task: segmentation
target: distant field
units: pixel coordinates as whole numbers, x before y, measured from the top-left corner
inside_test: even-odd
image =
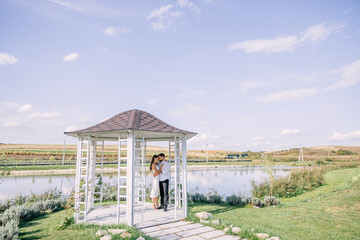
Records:
[[[360,146],[314,146],[316,147],[303,148],[304,154],[304,161],[313,161],[336,162],[344,162],[360,160]],[[291,149],[279,151],[267,152],[267,156],[270,161],[281,162],[291,162],[298,161],[300,149],[293,148],[295,149]],[[352,153],[349,155],[343,155],[339,152],[344,150],[350,151]]]
[[[62,162],[63,154],[63,145],[35,144],[0,144],[0,154],[7,164],[31,164],[35,165],[42,164],[58,164]],[[116,163],[118,154],[117,145],[104,145],[104,163]],[[65,158],[65,164],[74,164],[76,159],[76,145],[66,145]],[[199,161],[206,161],[206,152],[199,150],[188,150],[188,160]],[[217,161],[222,160],[230,153],[238,153],[231,151],[209,150],[209,159]],[[162,152],[167,155],[168,151],[168,147],[147,146],[146,156],[148,160],[152,155],[161,153]]]
[[[237,164],[237,160],[224,160],[227,154],[238,153],[248,153],[252,163],[244,165],[260,166],[267,165],[302,165],[323,164],[335,162],[351,162],[360,160],[360,146],[318,146],[316,147],[304,148],[304,163],[298,163],[299,149],[291,149],[279,151],[267,152],[241,152],[217,150],[209,150],[209,158],[210,162],[214,162],[220,164]],[[57,165],[62,163],[63,153],[63,145],[35,144],[0,144],[0,165],[11,165],[15,166],[20,165]],[[117,163],[117,145],[105,145],[104,150],[104,163],[109,164],[113,164]],[[192,162],[205,164],[207,153],[203,150],[188,150],[188,162]],[[66,145],[64,163],[67,165],[76,163],[76,145]],[[167,155],[168,147],[147,146],[147,159],[150,159],[153,154],[157,154],[163,152]],[[349,151],[351,155],[340,155],[339,150],[344,152],[344,150]]]

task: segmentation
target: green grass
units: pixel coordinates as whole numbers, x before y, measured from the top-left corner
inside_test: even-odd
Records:
[[[213,205],[197,204],[189,207],[191,212],[207,211],[213,214],[217,219],[221,219],[223,223],[231,223],[243,229],[255,229],[256,232],[264,232],[273,236],[277,236],[282,239],[360,239],[360,168],[354,168],[331,171],[325,175],[326,184],[310,192],[295,197],[282,200],[282,204],[278,207],[274,207],[257,209],[248,207],[246,208],[238,208],[225,205]]]
[[[92,224],[73,224],[69,226],[63,230],[57,230],[65,216],[65,210],[49,214],[45,214],[29,222],[24,223],[20,225],[20,239],[29,240],[41,239],[45,239],[68,240],[72,240],[81,239],[92,240],[90,239],[97,240],[101,237],[95,237],[95,233],[100,229],[119,228],[127,229],[127,231],[133,235],[131,239],[137,239],[141,235],[146,239],[150,240],[153,239],[140,233],[137,229],[133,227],[131,228],[124,225],[101,226]],[[119,239],[123,239],[118,235],[113,235],[112,238],[114,240]]]

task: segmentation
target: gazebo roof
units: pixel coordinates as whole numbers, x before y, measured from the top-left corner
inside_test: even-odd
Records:
[[[65,134],[73,136],[88,135],[97,136],[101,135],[105,137],[115,137],[114,133],[126,132],[130,130],[142,131],[155,133],[155,135],[164,136],[164,134],[176,134],[185,135],[189,138],[196,135],[196,133],[183,130],[174,127],[151,114],[147,112],[140,110],[135,109],[120,113],[100,123],[90,127],[83,129],[69,132],[65,132]],[[155,136],[147,136],[150,137],[157,137]]]

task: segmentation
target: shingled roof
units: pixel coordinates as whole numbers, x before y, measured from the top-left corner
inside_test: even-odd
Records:
[[[68,132],[65,132],[65,134],[93,133],[98,132],[102,132],[122,130],[138,130],[158,132],[173,133],[193,134],[197,134],[195,133],[179,129],[168,124],[151,114],[141,110],[134,109],[120,113],[100,123],[90,127],[80,130]]]

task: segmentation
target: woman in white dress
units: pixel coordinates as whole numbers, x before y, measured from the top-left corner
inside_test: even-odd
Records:
[[[159,175],[161,172],[161,168],[159,168],[158,163],[159,163],[159,159],[158,155],[154,155],[152,158],[150,165],[150,170],[153,171],[153,177],[154,177],[151,191],[150,196],[150,197],[152,200],[153,205],[153,209],[156,210],[159,205],[158,201],[159,191]]]

